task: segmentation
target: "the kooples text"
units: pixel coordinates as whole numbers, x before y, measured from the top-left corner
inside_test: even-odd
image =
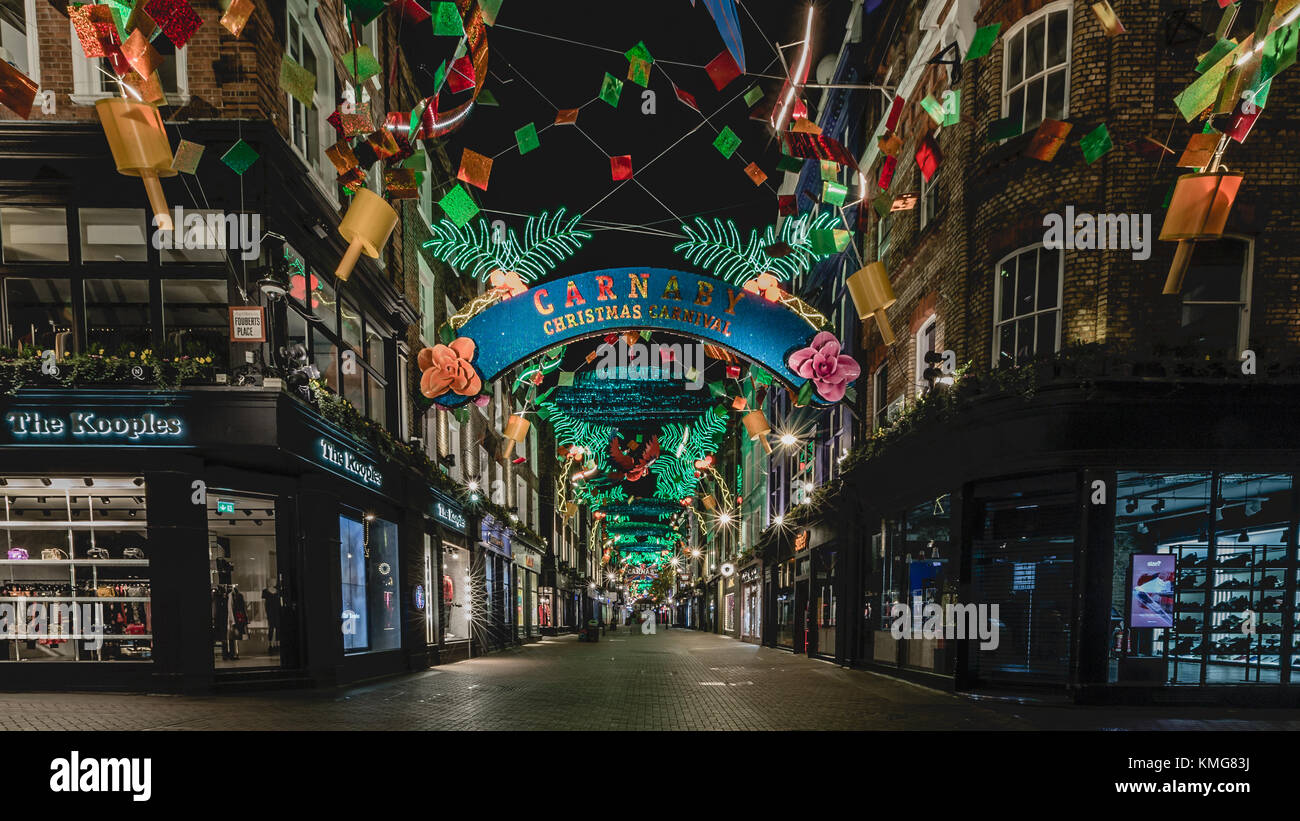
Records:
[[[11,412],[4,417],[14,436],[61,436],[69,432],[74,436],[138,439],[142,437],[175,437],[183,434],[183,424],[181,419],[161,417],[153,413],[146,413],[134,417],[104,416],[88,411],[70,411],[65,418],[34,412]]]

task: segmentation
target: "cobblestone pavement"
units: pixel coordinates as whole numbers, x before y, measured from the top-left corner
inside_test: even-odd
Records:
[[[309,729],[435,730],[864,730],[938,730],[1115,727],[1158,729],[1298,729],[1300,722],[1250,711],[1166,709],[1159,713],[979,701],[714,635],[675,629],[648,635],[622,629],[590,645],[567,635],[484,657],[348,689],[211,696],[129,695],[73,693],[29,694],[0,693],[0,730],[286,730]]]

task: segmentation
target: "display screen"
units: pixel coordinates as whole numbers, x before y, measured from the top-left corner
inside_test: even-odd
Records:
[[[1136,555],[1132,557],[1129,623],[1132,628],[1173,628],[1174,583],[1176,568],[1176,556],[1169,555]]]

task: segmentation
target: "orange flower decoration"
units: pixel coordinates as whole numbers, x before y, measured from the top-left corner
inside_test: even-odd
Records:
[[[438,344],[420,351],[416,362],[422,372],[421,391],[425,397],[432,399],[451,391],[459,395],[473,397],[480,393],[482,386],[481,379],[471,363],[476,351],[476,344],[469,337],[459,337],[449,345]]]
[[[776,277],[770,273],[764,273],[744,284],[744,289],[752,293],[761,295],[769,301],[776,302],[780,300],[782,293]]]
[[[500,269],[496,269],[489,274],[489,281],[492,287],[505,290],[511,298],[523,292],[528,289],[516,272],[506,272]]]

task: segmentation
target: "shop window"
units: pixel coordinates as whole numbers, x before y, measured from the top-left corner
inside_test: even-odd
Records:
[[[47,207],[15,207],[0,207],[0,236],[4,263],[29,262],[67,262],[69,258],[66,209]]]
[[[1184,281],[1182,296],[1181,332],[1184,344],[1203,355],[1236,360],[1239,352],[1248,347],[1248,324],[1253,261],[1253,245],[1248,239],[1224,238],[1216,241],[1199,242]]]
[[[929,385],[924,378],[924,373],[931,365],[925,361],[926,355],[936,350],[937,316],[932,315],[922,324],[915,337],[914,383],[918,397],[924,395]]]
[[[398,541],[396,524],[368,515],[360,520],[340,515],[340,557],[342,596],[342,628],[345,652],[375,652],[397,649],[400,645],[401,626],[400,622]]]
[[[225,279],[167,279],[162,281],[164,339],[170,350],[193,356],[215,355],[218,370],[224,370],[229,337],[228,322],[228,291]]]
[[[82,262],[143,262],[147,260],[146,216],[144,209],[83,208],[78,210],[81,258]]]
[[[152,346],[152,334],[150,285],[147,280],[121,279],[87,279],[83,280],[89,350],[97,353],[100,349],[109,355],[119,353],[124,356],[133,351],[137,353]]]
[[[60,348],[60,341],[64,350],[70,350],[73,321],[73,311],[70,281],[66,279],[6,278],[4,282],[4,316],[6,320],[4,344],[16,348],[20,346],[34,346],[42,350]]]
[[[1049,250],[1040,246],[1033,246],[1010,255],[999,263],[995,280],[994,366],[1021,364],[1036,355],[1053,353],[1059,349],[1063,254],[1058,250]]]
[[[971,672],[979,682],[1064,684],[1068,678],[1073,630],[1075,535],[1078,529],[1079,509],[1075,474],[1019,479],[975,487],[976,523],[972,543],[972,604],[999,605],[997,646],[971,652]]]
[[[1285,596],[1288,569],[1295,561],[1292,533],[1292,477],[1288,474],[1150,474],[1133,472],[1118,474],[1109,681],[1193,685],[1215,685],[1283,682],[1285,668],[1296,669],[1300,660],[1283,649],[1283,633],[1294,623],[1296,606]]]
[[[468,641],[473,619],[470,596],[471,575],[468,550],[443,542],[443,575],[441,580],[442,624],[445,642]]]
[[[434,558],[432,546],[432,537],[426,533],[423,538],[424,544],[423,581],[423,603],[416,601],[416,606],[424,608],[426,644],[432,645],[437,643],[434,601],[440,601],[439,588],[434,585]]]
[[[838,607],[837,586],[837,551],[827,550],[819,557],[816,577],[813,582],[815,600],[813,604],[815,624],[818,633],[816,651],[821,655],[835,657],[837,650],[837,611]]]
[[[209,588],[212,599],[213,628],[211,640],[215,668],[280,666],[282,615],[286,608],[287,594],[283,587],[277,555],[275,501],[271,498],[209,488],[207,494]]]
[[[0,661],[138,661],[151,659],[153,649],[150,566],[154,546],[149,542],[145,483],[143,477],[117,476],[34,477],[8,475],[0,480],[0,538]]]
[[[0,0],[0,58],[12,65],[39,85],[40,79],[40,68],[38,39],[36,35],[35,0]]]
[[[1071,3],[1057,2],[1022,20],[1004,35],[1003,76],[1003,117],[1022,117],[1023,132],[1036,128],[1044,119],[1064,119],[1070,110],[1068,104],[1070,56]]]

